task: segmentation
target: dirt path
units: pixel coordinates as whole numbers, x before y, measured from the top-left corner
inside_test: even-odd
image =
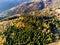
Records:
[[[49,44],[47,45],[60,45],[60,39],[59,41]]]

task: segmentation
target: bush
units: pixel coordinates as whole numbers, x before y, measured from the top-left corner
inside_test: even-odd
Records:
[[[23,20],[21,21],[26,24],[25,27],[17,27],[13,25],[14,26],[9,26],[5,32],[4,33],[5,37],[6,35],[6,43],[3,45],[45,45],[54,41],[56,41],[56,36],[54,32],[56,31],[54,30],[58,30],[56,28],[56,24],[52,22],[56,22],[54,18],[52,17],[40,16],[41,17],[35,16],[25,16]],[[26,27],[26,25],[27,25],[27,26]],[[32,28],[32,26],[33,26],[33,27]]]

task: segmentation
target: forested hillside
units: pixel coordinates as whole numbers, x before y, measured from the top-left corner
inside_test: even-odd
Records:
[[[0,23],[0,30],[1,28],[0,33],[0,43],[1,41],[0,45],[3,45],[1,44],[6,45],[36,45],[34,44],[39,45],[44,45],[52,43],[59,40],[60,38],[60,33],[59,35],[60,28],[59,30],[60,26],[60,22],[59,18],[56,17],[54,13],[54,11],[53,13],[51,9],[45,9],[43,10],[36,12],[38,11],[32,11],[28,13],[22,14],[15,14],[15,16],[13,16],[3,19]],[[17,17],[17,15],[18,15],[18,16]],[[20,16],[19,17],[19,15],[20,15]]]

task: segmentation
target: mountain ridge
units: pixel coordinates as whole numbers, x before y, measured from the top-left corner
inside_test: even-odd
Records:
[[[56,3],[60,1],[55,0],[57,1],[51,0],[52,1],[48,0],[45,0],[47,1],[43,0],[43,1],[37,2],[27,2],[19,5],[8,10],[1,13],[0,16],[0,17],[4,17],[2,18],[9,16],[11,16],[18,13],[19,14],[23,13],[27,13],[31,11],[38,11],[48,7],[52,8],[54,4],[54,7]]]
[[[29,3],[24,3],[15,7],[12,8],[0,14],[0,16],[6,17],[5,16],[10,14],[12,15],[18,13],[24,13],[25,11],[25,14],[27,10],[27,12],[35,10],[40,10],[40,8],[43,9],[44,7],[44,3],[42,2],[43,3],[39,2],[27,2]],[[29,9],[29,10],[28,11],[28,9]],[[11,13],[12,13],[13,14],[11,14]]]

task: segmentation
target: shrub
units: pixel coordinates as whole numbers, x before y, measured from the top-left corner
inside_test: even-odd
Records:
[[[13,25],[14,26],[9,26],[5,32],[4,33],[5,37],[6,35],[6,41],[5,45],[45,45],[54,41],[56,41],[56,37],[57,38],[54,32],[55,32],[56,26],[56,24],[52,22],[56,22],[54,18],[55,17],[51,17],[47,16],[48,17],[44,16],[39,16],[41,17],[35,16],[30,16],[28,15],[27,17],[26,15],[22,21],[24,23],[29,26],[21,27],[17,27]],[[32,26],[33,26],[33,27],[32,28]],[[59,38],[59,37],[58,36],[58,38]]]

